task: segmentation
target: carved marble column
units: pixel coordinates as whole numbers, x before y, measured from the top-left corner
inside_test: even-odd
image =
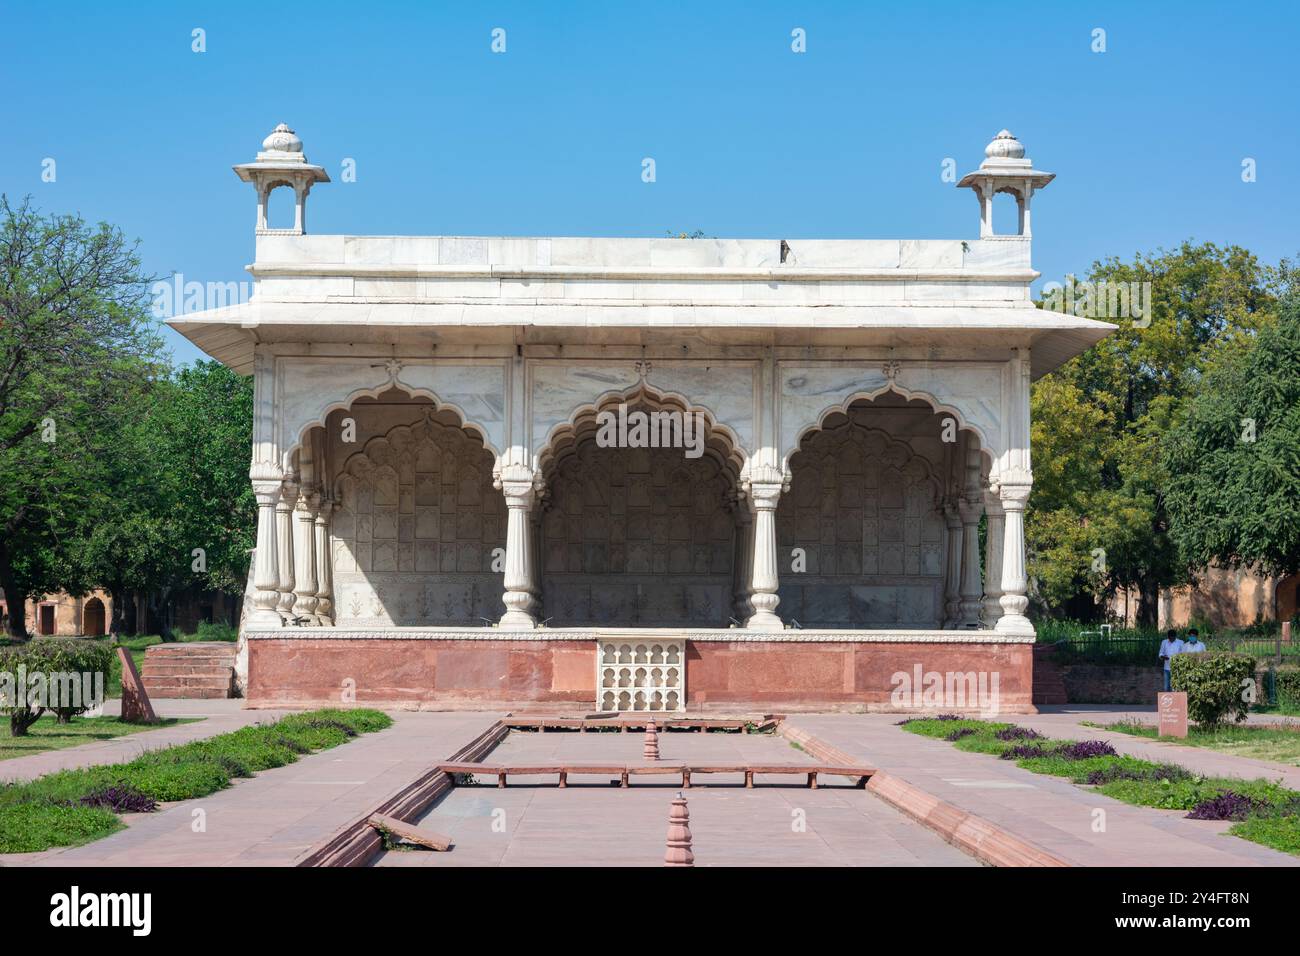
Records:
[[[996,487],[990,489],[985,498],[985,512],[987,523],[983,612],[983,622],[986,627],[994,628],[1002,613],[1000,605],[1004,539],[1004,514]]]
[[[982,509],[981,502],[964,498],[957,504],[962,527],[961,576],[959,595],[959,626],[969,628],[979,628],[983,594],[982,589],[978,527]]]
[[[962,627],[979,628],[983,594],[982,588],[978,526],[983,509],[983,493],[981,479],[981,454],[974,436],[969,436],[965,457],[963,495],[957,505],[962,524],[962,573],[960,587],[960,615]]]
[[[253,482],[258,511],[253,582],[254,586],[253,606],[247,617],[247,625],[252,629],[280,627],[283,622],[277,610],[280,595],[276,533],[276,507],[281,491],[281,481],[268,481],[258,480]]]
[[[999,487],[999,496],[1005,514],[1003,539],[1004,545],[1000,602],[1003,613],[997,624],[998,632],[1024,634],[1034,634],[1033,626],[1024,613],[1028,607],[1023,516],[1031,488],[1029,484],[1003,484]]]
[[[733,618],[743,623],[752,615],[753,611],[750,601],[753,573],[752,563],[754,544],[754,518],[747,501],[738,495],[734,502],[736,524],[735,583],[733,606]]]
[[[943,511],[947,532],[946,566],[944,596],[944,628],[956,628],[960,621],[960,590],[963,544],[963,527],[959,510],[955,502],[950,500],[945,502]]]
[[[536,499],[538,489],[533,472],[524,466],[512,465],[505,467],[494,485],[504,493],[508,512],[503,601],[506,610],[499,622],[501,627],[520,628],[533,628],[537,624],[533,613],[536,589],[534,577],[531,512]]]
[[[293,605],[296,599],[294,587],[293,511],[299,492],[298,484],[291,480],[285,480],[282,485],[281,494],[275,506],[276,522],[276,536],[279,578],[277,610],[285,623],[293,623]]]
[[[751,586],[749,601],[753,611],[746,623],[747,628],[759,630],[784,630],[784,624],[774,612],[779,602],[777,592],[779,585],[775,514],[783,487],[782,477],[773,469],[766,469],[774,473],[762,475],[764,480],[750,480],[747,491],[754,513]]]
[[[304,488],[298,499],[295,511],[295,521],[296,531],[294,539],[295,572],[294,601],[292,612],[298,623],[308,625],[319,625],[319,619],[316,615],[318,585],[315,540],[315,523],[320,503],[319,493]]]
[[[329,529],[334,503],[330,496],[322,496],[314,521],[314,535],[317,587],[317,601],[315,613],[319,623],[324,626],[333,626],[332,581],[332,561]]]

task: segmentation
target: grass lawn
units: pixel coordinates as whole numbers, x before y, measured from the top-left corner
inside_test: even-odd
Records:
[[[1300,854],[1300,793],[1268,780],[1200,776],[1176,764],[1154,762],[1117,754],[1106,742],[1054,740],[1009,723],[995,723],[971,719],[920,719],[906,720],[901,726],[908,732],[949,741],[958,749],[1015,760],[1017,765],[1033,772],[1067,778],[1077,785],[1091,787],[1112,798],[1135,805],[1188,811],[1195,818],[1235,821],[1228,833],[1289,853]]]
[[[1242,724],[1210,730],[1192,726],[1188,728],[1188,737],[1184,739],[1169,737],[1159,739],[1178,744],[1201,747],[1240,756],[1300,766],[1300,728],[1254,727]],[[1133,721],[1122,721],[1100,726],[1107,730],[1153,739],[1158,737],[1156,726]]]
[[[12,737],[7,721],[0,721],[0,761],[41,752],[72,747],[100,740],[107,740],[139,732],[197,721],[203,718],[166,719],[154,724],[128,724],[115,717],[76,717],[70,724],[59,724],[53,716],[44,716],[29,728],[27,737]]]
[[[295,762],[300,755],[341,745],[359,734],[382,730],[393,722],[380,711],[327,709],[291,715],[269,725],[256,725],[196,742],[150,751],[130,763],[99,766],[56,772],[32,781],[0,785],[0,853],[36,852],[54,847],[73,846],[99,839],[123,827],[118,812],[153,812],[162,803],[202,797],[229,786],[232,779]]]

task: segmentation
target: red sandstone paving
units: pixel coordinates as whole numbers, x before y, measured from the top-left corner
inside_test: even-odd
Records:
[[[127,763],[150,750],[182,744],[234,731],[253,724],[274,722],[290,712],[282,710],[245,710],[241,699],[186,700],[182,699],[154,699],[153,703],[159,718],[204,718],[197,721],[102,741],[0,761],[0,782],[25,781],[61,770],[108,764]],[[113,700],[105,703],[105,716],[117,716],[120,701]]]
[[[384,854],[377,865],[417,867],[504,866],[662,866],[670,803],[679,787],[634,776],[629,789],[573,783],[566,789],[526,782],[498,789],[493,778],[481,777],[483,786],[457,787],[425,815],[421,824],[453,838],[451,852],[395,851]],[[790,785],[791,777],[768,778],[785,784],[745,790],[738,775],[732,785],[722,786],[725,776],[711,775],[687,789],[696,866],[979,866],[978,862],[872,795],[829,777],[817,791]],[[640,762],[643,734],[514,733],[487,757],[489,763],[541,763],[554,760]],[[661,761],[797,763],[817,762],[778,736],[754,735],[660,733]],[[795,832],[791,825],[796,808],[805,813],[806,832]],[[505,832],[492,832],[499,811],[504,811]]]
[[[1033,773],[991,756],[962,752],[946,742],[909,733],[894,724],[902,718],[891,714],[825,714],[790,716],[789,723],[864,762],[891,773],[940,798],[1003,827],[1075,865],[1148,866],[1300,866],[1300,858],[1225,834],[1228,823],[1186,820],[1184,812],[1131,806],[1058,778]],[[1193,765],[1182,757],[1212,753],[1196,748],[1181,748],[1173,755],[1163,746],[1159,757]],[[1257,776],[1241,758],[1213,755],[1237,764],[1236,776]],[[1106,833],[1093,833],[1094,809],[1106,811]],[[1117,750],[1141,739],[1113,733]],[[1008,718],[1026,726],[1041,718],[1016,716]],[[1080,728],[1079,736],[1097,737],[1090,728]],[[1090,717],[1077,710],[1078,720]]]
[[[395,712],[392,727],[377,733],[362,735],[341,746],[304,757],[292,765],[265,771],[205,798],[174,804],[157,813],[128,816],[128,829],[85,846],[32,854],[0,854],[4,865],[159,866],[291,865],[321,840],[368,811],[424,773],[432,762],[446,758],[491,726],[500,714]],[[191,828],[194,809],[205,810],[207,831],[195,834]]]

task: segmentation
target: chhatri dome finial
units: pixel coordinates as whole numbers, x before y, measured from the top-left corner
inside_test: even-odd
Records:
[[[1025,155],[1025,148],[1008,129],[1004,129],[985,147],[985,156],[990,159],[1023,159]]]
[[[1026,157],[1024,145],[1007,129],[1002,129],[985,148],[985,158],[977,170],[964,176],[957,185],[962,188],[971,188],[976,194],[980,204],[980,239],[994,238],[992,203],[995,195],[1006,192],[1014,197],[1018,208],[1017,237],[1030,238],[1030,207],[1032,195],[1055,178],[1055,174],[1033,168],[1032,161]]]
[[[286,123],[280,123],[263,141],[255,161],[234,166],[234,170],[241,180],[252,183],[257,191],[258,203],[256,235],[305,235],[305,202],[312,185],[319,182],[329,182],[329,176],[322,167],[309,164],[303,152],[303,142]],[[278,187],[291,188],[295,196],[295,211],[293,224],[274,228],[268,220],[268,199],[270,192]]]
[[[303,153],[303,142],[286,123],[281,123],[263,140],[262,147],[264,151],[271,152]]]

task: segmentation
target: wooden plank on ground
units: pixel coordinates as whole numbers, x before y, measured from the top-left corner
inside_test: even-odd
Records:
[[[380,831],[389,833],[404,840],[421,845],[436,851],[447,851],[452,846],[450,837],[416,826],[383,814],[373,814],[368,821],[371,826]]]

